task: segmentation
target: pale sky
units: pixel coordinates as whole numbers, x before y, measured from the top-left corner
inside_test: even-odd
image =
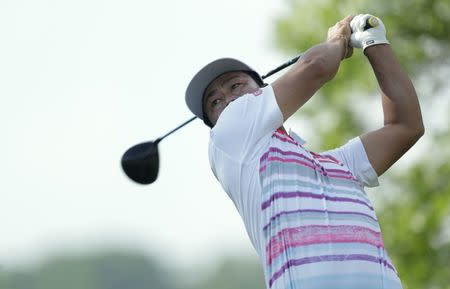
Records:
[[[112,246],[128,246],[159,254],[182,264],[194,260],[198,262],[230,253],[254,254],[236,210],[211,173],[207,157],[208,129],[197,120],[160,143],[160,171],[158,180],[150,186],[136,185],[123,175],[120,165],[120,157],[127,148],[137,143],[157,138],[192,116],[184,101],[185,87],[195,72],[208,61],[227,56],[242,59],[263,74],[290,58],[277,52],[273,40],[273,19],[282,12],[283,1],[232,0],[224,1],[192,0],[188,1],[100,0],[57,1],[43,0],[1,0],[0,5],[0,117],[2,163],[0,172],[0,267],[28,264],[59,252],[73,252]]]

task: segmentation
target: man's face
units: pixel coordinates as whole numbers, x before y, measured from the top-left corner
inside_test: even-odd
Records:
[[[203,108],[205,113],[213,125],[215,125],[220,115],[227,105],[231,102],[243,95],[257,91],[260,87],[257,83],[249,74],[242,72],[229,72],[221,75],[217,78],[206,88],[203,101]]]

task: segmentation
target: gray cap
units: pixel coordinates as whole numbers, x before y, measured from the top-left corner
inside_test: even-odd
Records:
[[[251,67],[240,61],[232,58],[221,58],[208,64],[199,71],[192,79],[187,88],[185,96],[186,103],[189,109],[199,118],[203,120],[203,94],[209,84],[222,74],[233,71],[245,71],[250,72],[256,76],[261,83],[263,83],[261,76],[254,70]]]

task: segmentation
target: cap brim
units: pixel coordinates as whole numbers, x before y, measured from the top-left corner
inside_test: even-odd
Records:
[[[203,95],[205,90],[211,82],[221,75],[227,72],[236,71],[247,71],[252,72],[259,76],[256,71],[246,64],[238,60],[231,58],[222,58],[212,62],[208,64],[199,71],[192,79],[187,88],[185,96],[186,103],[189,109],[199,118],[203,120]]]

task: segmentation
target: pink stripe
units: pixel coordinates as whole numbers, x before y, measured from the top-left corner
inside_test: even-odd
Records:
[[[363,243],[372,245],[380,248],[384,248],[384,244],[380,233],[364,227],[356,226],[316,226],[306,226],[284,229],[271,238],[271,239],[266,247],[266,261],[268,265],[288,248],[325,243]]]
[[[339,178],[343,179],[356,180],[356,179],[351,176],[338,175],[334,174],[328,174],[328,177],[333,178]]]
[[[302,165],[310,168],[313,169],[317,168],[317,166],[309,164],[303,161],[295,159],[289,158],[284,159],[280,157],[270,157],[266,160],[268,160],[268,162],[273,161],[278,161],[284,163],[294,163]]]
[[[339,165],[342,165],[342,163],[338,160],[332,156],[330,155],[325,155],[319,154],[312,152],[310,152],[314,157],[315,158],[319,159],[323,161],[332,162]]]
[[[331,178],[336,178],[353,180],[358,181],[356,178],[355,179],[351,173],[351,172],[341,170],[329,169],[324,169],[323,166],[321,170],[317,169],[320,168],[314,164],[309,164],[301,160],[289,158],[285,158],[277,157],[273,156],[275,157],[268,157],[266,161],[262,167],[261,165],[259,172],[262,173],[267,167],[267,163],[273,161],[275,161],[285,163],[293,163],[301,165],[317,171],[321,173],[322,175],[327,176]],[[348,175],[331,174],[327,172],[338,172],[343,174],[347,174]]]
[[[280,134],[288,136],[287,132],[285,132],[285,130],[281,128],[278,128],[275,132]]]
[[[319,159],[319,162],[324,163],[329,163],[336,164],[342,166],[342,164],[338,163],[335,162],[335,161],[324,159]]]
[[[332,156],[330,155],[324,155],[323,157],[329,158],[331,160],[338,164],[343,164],[341,162]]]
[[[260,160],[261,164],[262,164],[259,171],[261,172],[265,171],[268,161],[277,161],[285,163],[296,163],[314,169],[321,168],[321,173],[325,176],[324,172],[329,173],[338,173],[330,176],[337,178],[351,179],[356,180],[352,175],[350,171],[338,169],[326,169],[322,167],[317,165],[314,160],[300,153],[295,152],[291,151],[285,151],[280,149],[276,147],[270,147],[268,151],[261,156]],[[300,160],[292,158],[284,158],[276,156],[269,157],[270,153],[275,153],[280,154],[283,156],[294,156],[308,161],[312,164],[308,164]],[[339,173],[352,176],[351,178],[340,176]],[[315,156],[317,156],[317,154],[310,152]]]
[[[283,155],[284,156],[295,156],[301,158],[302,158],[311,162],[314,162],[314,160],[308,157],[301,153],[292,151],[285,151],[280,149],[276,147],[270,147],[268,151],[265,153],[264,153],[260,159],[260,161],[265,161],[271,152]]]
[[[279,135],[275,133],[274,135],[273,133],[273,136],[283,142],[285,142],[297,145],[299,144],[289,138],[287,138],[280,136]]]
[[[261,174],[264,170],[265,172],[266,167],[268,166],[266,165],[264,165],[260,167],[259,171]]]

